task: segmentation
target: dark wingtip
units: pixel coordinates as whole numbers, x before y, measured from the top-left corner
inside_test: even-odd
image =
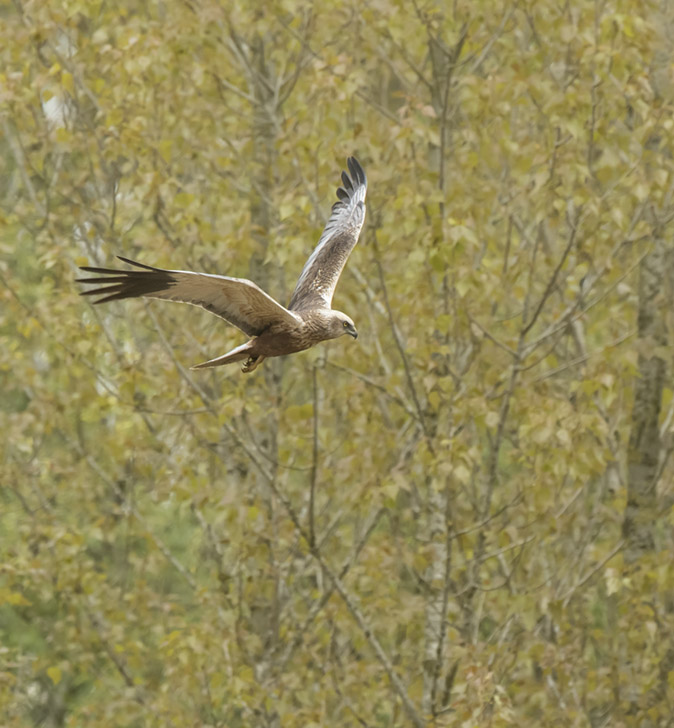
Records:
[[[102,295],[105,296],[96,300],[89,301],[94,305],[96,305],[118,299],[125,298],[125,296],[116,293],[105,295],[105,294],[108,289],[104,289],[102,290],[99,289],[95,290],[85,291],[78,294],[81,296],[98,296]]]
[[[343,170],[341,174],[342,183],[344,187],[348,191],[354,191],[354,184],[350,176]]]
[[[115,256],[120,260],[128,264],[136,267],[154,271],[163,270],[158,268],[146,265],[119,255]]]
[[[347,165],[352,178],[356,182],[360,185],[367,185],[367,178],[364,169],[355,157],[352,156],[347,158]]]
[[[339,200],[331,206],[333,212],[337,209],[344,203],[351,199],[357,189],[367,186],[367,179],[364,171],[362,167],[355,157],[352,156],[347,158],[347,164],[349,173],[342,171],[341,176],[342,186],[338,187],[336,193]]]
[[[84,272],[100,274],[94,277],[75,279],[78,283],[95,286],[95,288],[82,292],[82,296],[103,296],[92,303],[97,304],[113,301],[144,296],[151,296],[156,293],[164,291],[171,287],[175,282],[171,272],[142,264],[122,256],[116,256],[123,262],[143,270],[134,270],[112,269],[87,266],[80,267]]]

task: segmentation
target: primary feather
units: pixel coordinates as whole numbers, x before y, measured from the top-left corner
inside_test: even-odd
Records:
[[[290,311],[316,306],[330,308],[335,288],[348,257],[356,244],[365,218],[365,201],[367,185],[367,180],[364,170],[353,156],[347,160],[350,176],[342,172],[343,187],[337,189],[338,202],[333,205],[332,212],[317,245],[305,264],[297,283],[289,305]]]
[[[81,267],[85,271],[104,275],[100,277],[77,280],[84,283],[105,284],[95,289],[86,291],[81,295],[104,296],[93,303],[98,304],[123,299],[143,296],[197,305],[221,317],[250,336],[257,336],[274,321],[285,320],[291,323],[297,323],[297,316],[278,303],[250,280],[187,271],[162,269],[148,266],[118,255],[118,259],[143,270],[129,271],[92,267]]]

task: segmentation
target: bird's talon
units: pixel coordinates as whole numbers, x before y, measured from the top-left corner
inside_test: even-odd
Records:
[[[247,373],[251,372],[256,368],[258,361],[259,357],[251,357],[246,360],[242,366],[242,372]]]

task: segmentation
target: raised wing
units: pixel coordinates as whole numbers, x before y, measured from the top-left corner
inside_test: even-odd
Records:
[[[81,267],[84,272],[103,274],[97,277],[77,279],[80,283],[100,285],[96,289],[84,291],[82,295],[102,295],[96,304],[122,299],[142,296],[197,305],[221,317],[250,336],[257,336],[272,324],[284,322],[293,327],[302,321],[299,317],[282,306],[250,280],[201,273],[155,268],[118,256],[123,261],[142,270],[121,270],[93,267]]]
[[[294,310],[313,308],[330,308],[335,288],[348,257],[357,242],[365,217],[365,201],[367,182],[365,172],[354,157],[349,157],[347,162],[350,175],[342,172],[342,186],[337,189],[338,202],[334,204],[330,217],[316,247],[303,268],[288,308]]]

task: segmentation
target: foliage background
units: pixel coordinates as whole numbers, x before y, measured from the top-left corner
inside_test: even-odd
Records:
[[[624,0],[462,2],[379,0],[335,2],[18,0],[1,6],[0,351],[2,454],[0,469],[0,713],[5,726],[297,726],[670,725],[674,711],[674,575],[672,571],[672,261],[672,27],[670,6]],[[77,296],[76,265],[108,265],[117,253],[155,265],[248,276],[285,302],[333,202],[339,172],[349,154],[358,155],[370,178],[367,225],[338,288],[335,304],[356,319],[359,343],[338,340],[243,376],[235,367],[197,374],[187,368],[242,341],[242,335],[199,310],[137,301],[94,308]]]

